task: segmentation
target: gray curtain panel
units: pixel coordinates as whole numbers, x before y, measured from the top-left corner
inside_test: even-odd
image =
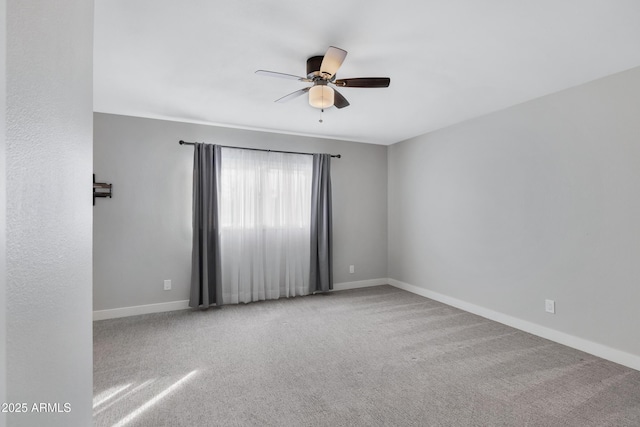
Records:
[[[194,147],[193,194],[193,236],[192,259],[191,290],[189,306],[195,308],[206,308],[213,304],[222,305],[221,272],[218,207],[220,181],[221,147],[216,145],[196,143]]]
[[[324,292],[333,289],[332,244],[332,208],[330,166],[331,156],[327,154],[313,154],[313,168],[311,200],[311,252],[310,275],[310,292]]]

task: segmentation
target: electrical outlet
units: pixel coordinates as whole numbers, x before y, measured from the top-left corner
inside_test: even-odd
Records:
[[[545,311],[552,314],[555,314],[555,301],[553,300],[546,299],[545,302]]]
[[[164,290],[171,290],[171,280],[164,280]]]
[[[351,274],[355,273],[355,269],[354,265],[350,265],[349,268],[349,273]]]

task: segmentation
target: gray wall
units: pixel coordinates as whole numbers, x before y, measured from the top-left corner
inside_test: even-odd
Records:
[[[413,285],[633,354],[640,355],[637,327],[640,323],[640,98],[640,67],[394,145],[389,148],[389,277]],[[546,314],[543,307],[545,298],[556,300],[557,315]]]
[[[114,115],[94,113],[94,169],[97,180],[113,183],[113,199],[97,199],[94,211],[94,310],[100,310],[184,300],[188,299],[191,247],[191,190],[193,147],[177,145],[179,140],[207,142],[233,146],[266,148],[292,151],[340,153],[344,157],[332,160],[334,232],[334,281],[338,283],[383,278],[387,275],[387,152],[386,146],[242,130]],[[172,279],[172,291],[163,291],[163,279]],[[355,274],[349,274],[348,267],[355,264]]]
[[[7,342],[6,402],[27,402],[70,403],[71,413],[20,413],[7,415],[7,424],[13,426],[90,426],[92,421],[92,338],[91,293],[92,210],[90,198],[92,158],[92,66],[93,2],[78,0],[59,2],[9,0],[7,4],[6,111],[7,130],[6,141],[6,272],[7,276],[6,309]]]

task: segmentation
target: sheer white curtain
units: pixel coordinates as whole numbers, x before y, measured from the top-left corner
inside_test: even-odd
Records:
[[[224,304],[246,302],[309,294],[311,180],[313,165],[311,156],[227,148],[221,150],[220,210],[220,231],[222,290]]]

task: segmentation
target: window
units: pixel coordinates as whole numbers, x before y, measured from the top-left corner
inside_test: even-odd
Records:
[[[291,154],[263,152],[223,148],[222,153],[221,169],[220,224],[224,228],[309,228],[310,214],[312,160],[311,156]]]
[[[244,302],[307,294],[309,281],[311,184],[313,167],[312,156],[296,154],[267,152],[239,149],[223,148],[221,152],[220,209],[222,272],[225,288],[224,301],[231,303]]]

